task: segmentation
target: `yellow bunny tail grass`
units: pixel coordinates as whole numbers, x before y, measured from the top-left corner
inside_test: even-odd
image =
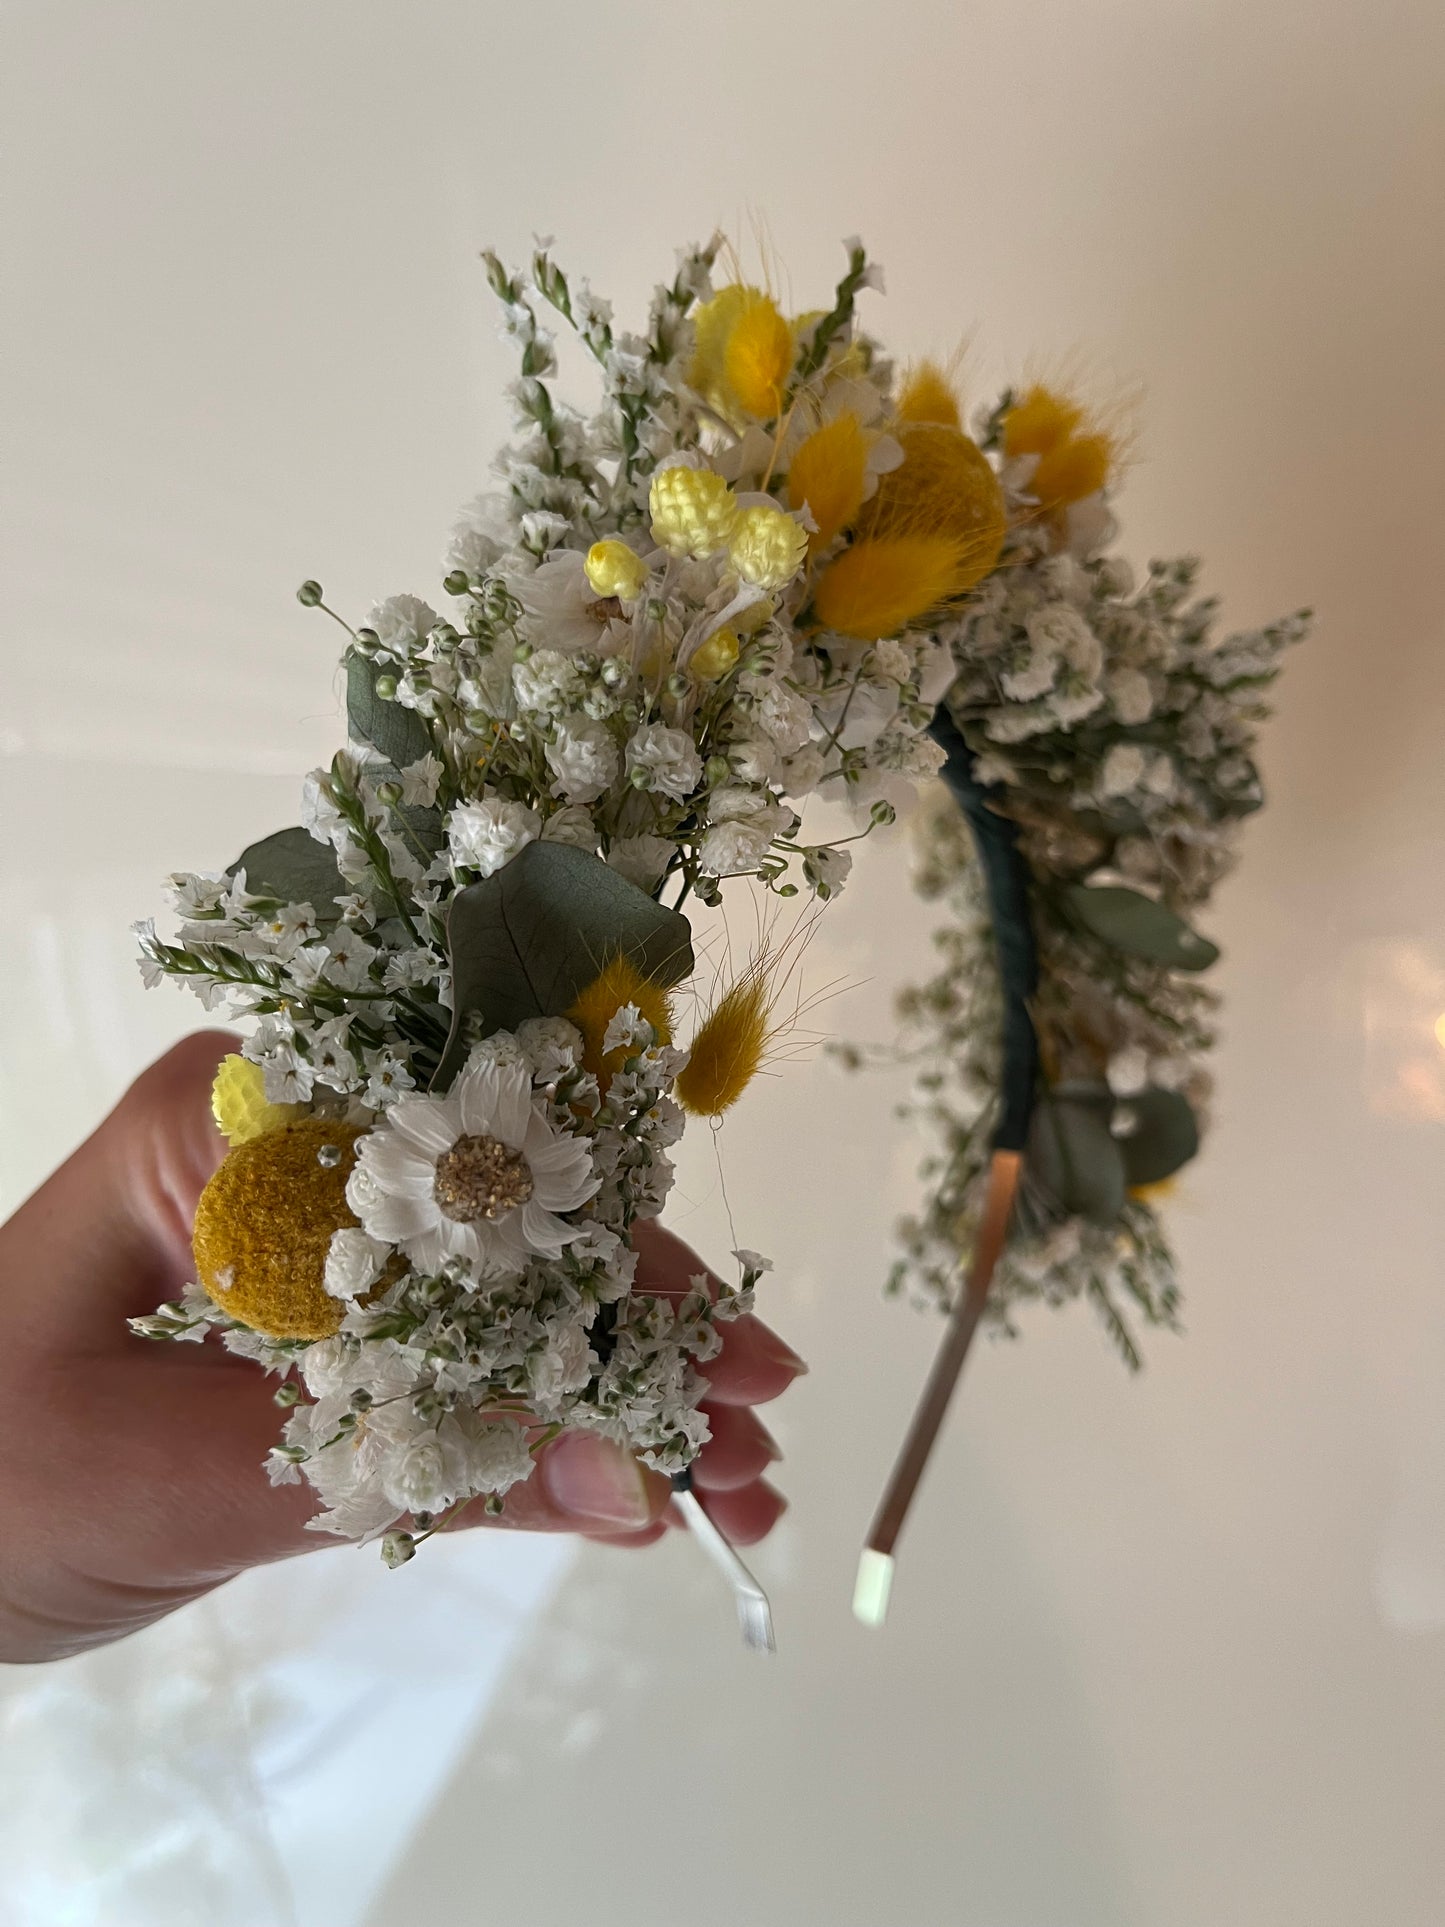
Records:
[[[694,314],[694,357],[688,375],[689,384],[710,401],[718,395],[724,384],[726,351],[733,324],[750,299],[758,298],[758,290],[736,283],[722,288],[707,302],[698,307]]]
[[[792,328],[769,296],[750,289],[748,300],[741,306],[728,335],[723,361],[725,386],[732,400],[745,414],[763,420],[773,420],[781,411],[784,390],[793,364],[796,346]]]
[[[1056,510],[1084,500],[1102,490],[1110,479],[1115,469],[1117,450],[1114,438],[1100,431],[1069,438],[1041,455],[1027,487],[1045,509]]]
[[[229,1054],[218,1066],[211,1093],[211,1108],[217,1126],[232,1148],[307,1115],[307,1105],[271,1103],[265,1097],[263,1068],[238,1054]]]
[[[857,528],[862,536],[950,536],[965,544],[962,557],[965,566],[955,592],[972,586],[992,569],[1001,552],[1008,524],[1001,487],[991,465],[976,444],[959,430],[935,423],[900,424],[897,435],[905,456],[902,464],[882,477],[875,495],[865,506]]]
[[[788,475],[788,498],[794,510],[807,506],[818,526],[809,538],[809,547],[815,551],[826,547],[856,518],[862,506],[866,482],[867,444],[858,416],[845,411],[807,437],[794,453]]]
[[[581,993],[566,1015],[582,1034],[584,1041],[583,1064],[605,1086],[624,1063],[626,1053],[621,1047],[604,1054],[603,1043],[608,1027],[620,1009],[633,1004],[652,1027],[659,1043],[670,1044],[673,1032],[673,1014],[667,991],[640,973],[628,958],[620,954],[608,962],[600,973]]]
[[[899,422],[933,424],[961,430],[961,410],[958,394],[944,372],[936,363],[925,361],[907,371],[898,399],[897,414]]]
[[[926,534],[868,538],[857,541],[822,572],[814,596],[814,610],[824,627],[869,642],[893,636],[968,586],[986,570],[975,571],[968,544],[955,536]]]
[[[687,1064],[677,1078],[674,1095],[686,1111],[699,1116],[719,1116],[737,1103],[762,1066],[770,1038],[771,993],[765,967],[753,966],[726,991],[694,1036]]]
[[[1002,425],[1004,453],[1010,458],[1031,454],[1044,455],[1069,438],[1084,420],[1084,407],[1057,391],[1039,383],[1027,389],[1016,404],[1004,414]]]

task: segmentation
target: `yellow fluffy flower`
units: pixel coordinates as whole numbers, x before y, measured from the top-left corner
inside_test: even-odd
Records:
[[[896,415],[901,422],[934,424],[957,429],[961,428],[961,413],[958,394],[943,372],[935,363],[924,361],[908,371],[899,396]]]
[[[1011,459],[1029,454],[1043,455],[1070,437],[1082,422],[1084,411],[1080,405],[1051,389],[1035,383],[1003,417],[1002,426],[1004,452]]]
[[[725,628],[716,632],[694,652],[688,666],[697,679],[708,682],[719,681],[731,672],[737,663],[740,651],[740,639],[734,630]]]
[[[652,535],[657,542],[675,556],[707,557],[726,548],[739,515],[737,502],[725,479],[710,470],[677,465],[660,470],[652,479],[649,496]]]
[[[881,478],[878,488],[859,516],[858,531],[863,537],[949,537],[959,545],[955,595],[979,582],[997,562],[1008,527],[1000,483],[986,457],[969,437],[941,423],[901,423],[896,434],[905,456],[901,464]]]
[[[976,578],[965,542],[947,535],[908,535],[857,540],[826,568],[819,578],[814,598],[815,613],[826,628],[869,642],[894,636],[945,601],[958,594]]]
[[[727,990],[693,1037],[687,1063],[674,1084],[677,1101],[692,1115],[720,1116],[739,1100],[762,1066],[770,1036],[771,995],[766,971],[760,967],[749,970]]]
[[[239,1143],[217,1169],[201,1194],[195,1217],[193,1249],[198,1278],[209,1296],[228,1314],[253,1329],[275,1338],[319,1339],[337,1332],[346,1307],[323,1289],[325,1264],[333,1232],[359,1224],[344,1196],[360,1128],[313,1116]]]
[[[728,545],[729,560],[739,577],[766,592],[781,589],[796,576],[808,549],[808,534],[793,517],[766,504],[757,504],[739,512]]]
[[[1100,431],[1070,437],[1041,456],[1028,484],[1028,492],[1034,495],[1046,509],[1057,510],[1084,500],[1102,490],[1109,480],[1114,466],[1115,450],[1113,439]]]
[[[669,1044],[672,1037],[672,1008],[666,989],[642,975],[627,957],[619,954],[606,964],[601,972],[580,994],[566,1015],[582,1034],[584,1040],[583,1063],[605,1089],[612,1076],[623,1067],[626,1052],[620,1047],[604,1055],[603,1044],[608,1026],[621,1008],[633,1004],[652,1027],[659,1043]]]
[[[1078,402],[1041,385],[1033,385],[1002,418],[1003,447],[1008,458],[1035,455],[1038,459],[1027,489],[1047,511],[1056,512],[1099,492],[1108,482],[1118,462],[1119,444]]]
[[[765,292],[749,285],[731,283],[694,313],[695,349],[688,380],[714,410],[736,427],[746,418],[770,421],[781,412],[784,393],[796,353],[796,331]]]
[[[728,335],[724,358],[724,379],[729,395],[747,415],[763,420],[775,419],[782,409],[784,391],[793,363],[796,346],[792,329],[769,296],[752,290],[749,299],[741,305]]]
[[[232,1148],[274,1130],[305,1115],[308,1107],[301,1104],[272,1103],[265,1098],[263,1067],[237,1054],[230,1054],[220,1061],[212,1087],[211,1107],[217,1126]]]
[[[612,538],[593,543],[586,554],[584,568],[589,584],[600,598],[616,597],[624,601],[634,600],[640,593],[648,578],[649,572],[641,557],[624,542]]]
[[[788,499],[794,508],[807,507],[818,527],[808,540],[813,551],[825,548],[857,517],[863,502],[867,476],[868,443],[857,415],[846,410],[814,431],[799,445],[792,458],[788,475]]]

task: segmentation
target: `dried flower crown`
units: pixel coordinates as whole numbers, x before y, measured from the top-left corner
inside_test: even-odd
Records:
[[[694,969],[687,901],[716,904],[729,877],[826,901],[846,882],[856,841],[941,771],[963,814],[931,824],[924,883],[956,908],[945,972],[906,1002],[930,1056],[926,1105],[946,1137],[933,1204],[908,1231],[904,1273],[946,1298],[975,1238],[991,1146],[1028,1150],[1019,1244],[999,1272],[998,1312],[1029,1292],[1131,1291],[1152,1317],[1173,1309],[1152,1213],[1128,1187],[1166,1175],[1196,1144],[1203,1000],[1179,976],[1213,954],[1181,921],[1221,873],[1233,822],[1255,798],[1249,733],[1289,625],[1214,649],[1184,566],[1156,570],[1137,593],[1102,549],[1112,448],[1078,406],[1044,389],[1004,400],[973,440],[948,379],[926,364],[901,381],[854,315],[858,294],[882,283],[856,241],[829,309],[790,319],[762,288],[712,284],[717,242],[683,254],[637,336],[540,247],[524,277],[484,257],[521,363],[499,490],[472,503],[454,530],[442,584],[450,614],[403,594],[346,631],[348,746],[306,780],[301,824],[251,845],[227,871],[171,878],[175,933],[141,925],[142,969],[253,1022],[241,1054],[222,1065],[213,1105],[231,1146],[196,1215],[196,1287],[135,1326],[148,1337],[219,1339],[279,1375],[284,1427],[269,1473],[316,1488],[318,1529],[380,1542],[394,1564],[472,1499],[496,1509],[563,1428],[599,1431],[680,1480],[708,1435],[700,1402],[720,1323],[750,1306],[766,1261],[740,1250],[735,1284],[669,1301],[636,1289],[633,1228],[663,1209],[685,1114],[720,1115],[742,1096],[766,1049],[771,1003],[766,971],[748,970],[683,1037],[675,993]],[[600,404],[585,416],[556,396],[548,312],[576,333],[600,370]],[[804,807],[814,797],[852,806],[855,836],[804,841]]]

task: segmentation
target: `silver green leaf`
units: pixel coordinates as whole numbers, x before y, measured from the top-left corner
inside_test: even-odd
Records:
[[[349,888],[338,870],[333,851],[299,826],[278,832],[246,848],[226,873],[233,877],[243,870],[249,894],[282,902],[310,904],[318,926],[339,922],[335,898]]]
[[[1106,1085],[1066,1084],[1042,1096],[1035,1108],[1026,1155],[1026,1169],[1031,1183],[1067,1214],[1082,1216],[1099,1225],[1113,1224],[1124,1206],[1127,1182],[1123,1155],[1109,1128],[1114,1101]]]
[[[1138,1094],[1120,1099],[1115,1113],[1114,1126],[1129,1186],[1153,1184],[1168,1178],[1197,1154],[1200,1141],[1197,1119],[1187,1099],[1177,1092],[1149,1086]]]
[[[1062,891],[1064,905],[1074,921],[1112,949],[1145,961],[1190,972],[1206,969],[1220,957],[1218,947],[1195,931],[1165,905],[1125,887],[1072,884]]]
[[[348,729],[352,740],[372,744],[397,771],[420,760],[433,749],[431,734],[422,716],[395,701],[376,694],[377,675],[387,673],[374,662],[352,651],[346,656]]]
[[[607,962],[620,954],[628,958],[640,974],[665,987],[683,980],[693,969],[690,925],[680,913],[663,907],[592,854],[561,843],[539,840],[528,844],[499,871],[459,892],[451,901],[447,926],[452,968],[453,1024],[431,1088],[445,1091],[464,1061],[472,1038],[515,1027],[528,1018],[563,1015]]]

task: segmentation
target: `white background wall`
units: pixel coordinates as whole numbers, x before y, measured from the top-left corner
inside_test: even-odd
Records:
[[[937,1332],[876,1294],[915,1156],[888,1113],[893,1087],[796,1066],[751,1100],[723,1140],[739,1234],[778,1259],[772,1312],[815,1369],[777,1415],[793,1511],[764,1557],[784,1646],[771,1668],[735,1653],[726,1607],[684,1543],[643,1559],[587,1553],[516,1647],[486,1713],[473,1707],[478,1619],[463,1602],[449,1620],[462,1728],[394,1699],[376,1726],[342,1722],[354,1789],[425,1787],[412,1837],[329,1790],[304,1829],[286,1779],[261,1772],[260,1817],[286,1865],[237,1918],[321,1927],[576,1917],[613,1927],[1335,1927],[1434,1927],[1445,1914],[1445,1307],[1441,1291],[1445,971],[1445,638],[1439,557],[1445,517],[1445,17],[1434,0],[1026,0],[558,4],[8,0],[0,26],[5,544],[0,681],[0,1198],[16,1202],[196,1007],[138,986],[125,933],[171,867],[211,867],[294,814],[298,775],[337,741],[333,633],[291,595],[310,573],[348,610],[403,587],[427,592],[452,508],[485,483],[508,377],[476,250],[521,256],[535,228],[633,316],[681,241],[761,215],[800,307],[832,287],[842,235],[861,230],[889,277],[869,320],[903,354],[973,342],[973,391],[1076,352],[1108,387],[1145,388],[1124,520],[1133,555],[1196,547],[1240,626],[1310,601],[1319,632],[1289,666],[1264,759],[1272,800],[1213,919],[1229,1003],[1215,1136],[1174,1209],[1190,1335],[1153,1342],[1146,1376],[1129,1384],[1085,1312],[1033,1319],[1023,1345],[979,1354],[910,1530],[887,1635],[865,1635],[847,1613],[854,1554]],[[830,1015],[851,1035],[886,1035],[891,987],[927,954],[899,844],[869,849],[815,951],[818,973],[864,980]],[[125,1922],[119,1848],[87,1871],[31,1832],[5,1849],[34,1876],[15,1920]],[[56,1757],[33,1675],[6,1679],[13,1781],[104,1787],[98,1748]],[[449,1582],[425,1560],[394,1577],[355,1659],[359,1676],[409,1678],[411,1633]],[[108,1711],[127,1767],[150,1758],[130,1714],[156,1653],[139,1640],[67,1680],[71,1708]],[[674,1221],[706,1248],[726,1248],[711,1142],[695,1135]],[[259,1652],[295,1625],[284,1587],[232,1589]],[[150,1927],[196,1918],[183,1857],[147,1902]],[[344,1552],[322,1568],[339,1604],[361,1583]]]

